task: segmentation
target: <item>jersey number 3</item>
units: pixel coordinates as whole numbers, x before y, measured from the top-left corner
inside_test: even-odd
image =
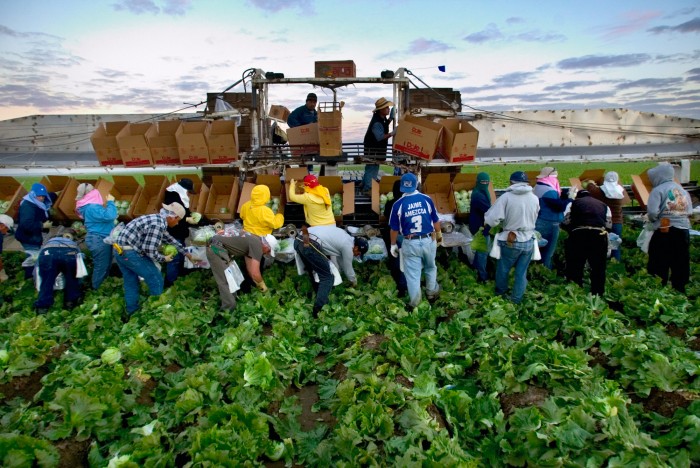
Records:
[[[417,215],[410,218],[410,222],[413,223],[413,227],[411,230],[412,233],[418,233],[422,232],[422,216]]]

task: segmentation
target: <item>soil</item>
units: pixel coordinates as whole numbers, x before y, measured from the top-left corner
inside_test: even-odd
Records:
[[[685,339],[686,335],[686,330],[685,328],[681,328],[677,326],[674,324],[669,324],[666,328],[669,336],[678,338],[683,339]]]
[[[338,363],[333,369],[332,374],[334,379],[338,380],[339,381],[344,381],[347,377],[348,368],[342,363]]]
[[[426,409],[429,414],[437,421],[439,427],[448,429],[451,436],[451,427],[448,426],[447,422],[439,408],[433,404],[430,404]]]
[[[329,427],[333,427],[337,422],[329,410],[324,410],[317,412],[312,411],[312,406],[319,401],[318,390],[318,385],[308,385],[299,389],[295,387],[290,387],[286,390],[285,395],[298,397],[302,410],[298,418],[302,428],[305,432],[313,429],[319,424],[323,424]]]
[[[179,372],[182,368],[179,364],[173,362],[164,368],[165,373],[175,373]]]
[[[600,348],[594,346],[588,349],[587,352],[592,358],[588,363],[589,367],[594,368],[597,364],[604,368],[607,368],[608,363],[608,359],[607,355],[600,350]]]
[[[73,439],[64,439],[54,443],[54,445],[59,452],[60,456],[60,460],[58,466],[60,468],[77,468],[88,467],[88,455],[91,442],[90,440],[80,441]]]
[[[157,384],[156,380],[152,378],[144,382],[139,395],[136,399],[136,402],[141,405],[148,406],[154,406],[154,401],[152,395],[153,390],[156,388]]]
[[[681,391],[667,392],[660,390],[656,388],[652,388],[649,397],[643,400],[643,405],[646,411],[651,412],[655,412],[663,416],[668,418],[672,417],[677,409],[682,408],[687,408],[693,400],[700,398],[700,396]]]
[[[43,366],[38,369],[29,375],[16,377],[4,384],[0,384],[0,393],[4,396],[0,397],[0,401],[11,400],[16,397],[20,397],[27,401],[32,401],[37,392],[41,390],[43,386],[40,380],[50,372],[46,366]]]
[[[406,377],[402,375],[396,375],[395,379],[395,382],[411,390],[414,386],[413,382],[412,382]]]
[[[438,317],[437,316],[436,323],[438,325],[441,323],[447,322],[451,321],[455,314],[456,315],[458,311],[455,309],[448,309],[447,311],[446,309],[446,314]]]
[[[549,392],[545,389],[533,386],[529,386],[523,393],[505,394],[500,394],[500,400],[501,406],[505,416],[508,417],[515,409],[530,406],[534,406],[539,405],[545,401],[549,396]]]
[[[700,336],[695,335],[697,336],[693,336],[693,338],[688,341],[688,345],[691,350],[696,351],[700,351]]]
[[[388,338],[382,335],[370,335],[362,339],[361,344],[365,350],[375,350],[379,349],[382,344],[388,341]]]

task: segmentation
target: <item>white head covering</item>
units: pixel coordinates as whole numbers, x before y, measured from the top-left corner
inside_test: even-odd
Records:
[[[190,204],[190,201],[187,190],[183,187],[177,182],[167,187],[165,191],[177,192],[180,197],[182,204],[185,208],[189,208]]]
[[[82,183],[78,185],[75,200],[77,201],[82,199],[87,193],[91,192],[94,188],[93,184],[87,183]]]
[[[619,177],[617,173],[613,171],[605,173],[604,182],[601,189],[605,196],[610,199],[620,199],[624,198],[624,190],[622,186],[618,183]]]
[[[267,243],[270,248],[270,256],[275,257],[275,250],[276,250],[278,246],[278,241],[273,235],[269,234],[262,237],[266,244]]]

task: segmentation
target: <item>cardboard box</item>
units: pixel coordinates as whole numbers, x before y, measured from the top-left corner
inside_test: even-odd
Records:
[[[580,189],[582,188],[582,182],[586,180],[592,180],[596,182],[596,184],[600,185],[603,183],[605,170],[603,169],[588,169],[581,173],[578,177],[574,177],[569,179],[570,187]]]
[[[0,200],[9,204],[6,210],[0,214],[5,214],[14,219],[17,218],[18,214],[19,206],[23,198],[28,192],[19,181],[11,177],[1,176],[0,179]]]
[[[278,176],[265,174],[258,174],[254,183],[250,182],[245,182],[240,193],[236,212],[239,213],[243,204],[250,200],[253,188],[257,185],[264,185],[269,188],[271,198],[278,197],[280,200],[278,212],[284,214],[284,207],[286,203],[286,191],[283,189],[289,185],[283,185],[280,177]]]
[[[389,221],[383,215],[380,199],[381,195],[393,192],[393,185],[396,180],[400,180],[401,176],[382,176],[380,181],[372,180],[371,199],[371,203],[372,211],[376,213],[379,217],[380,224],[385,224]]]
[[[315,72],[314,76],[317,78],[325,78],[348,77],[356,77],[356,66],[353,60],[345,60],[341,61],[315,61]]]
[[[336,157],[342,155],[342,103],[327,102],[319,104],[318,119],[319,145],[319,152],[320,156],[325,156]]]
[[[122,160],[126,167],[153,166],[153,162],[150,150],[145,135],[149,128],[154,125],[151,123],[129,123],[120,130],[116,137]]]
[[[465,121],[457,119],[444,119],[439,122],[443,127],[442,137],[440,141],[440,151],[446,161],[453,163],[462,162],[471,162],[475,160],[475,155],[477,150],[478,134],[478,130]]]
[[[342,221],[342,216],[353,214],[355,211],[355,186],[354,182],[343,183],[341,176],[320,176],[318,178],[320,184],[328,189],[331,197],[337,193],[341,193],[343,201],[342,214],[341,216],[335,216],[336,221]]]
[[[212,122],[206,129],[205,133],[209,154],[209,159],[211,164],[228,164],[238,160],[238,141],[237,128],[234,120],[217,120]]]
[[[476,185],[477,173],[460,173],[456,174],[452,182],[452,188],[453,198],[455,201],[455,212],[457,218],[465,218],[469,216],[469,211],[464,212],[460,212],[456,200],[455,193],[462,190],[471,191]],[[496,193],[491,180],[489,183],[488,189],[492,206],[496,202]]]
[[[453,214],[457,211],[449,173],[432,173],[427,176],[423,182],[422,186],[422,190],[426,195],[430,196],[434,203],[439,214]]]
[[[268,117],[286,123],[290,113],[290,110],[284,106],[280,105],[271,105],[270,109],[268,113]]]
[[[208,124],[206,121],[199,121],[189,122],[183,121],[177,129],[175,135],[178,147],[178,151],[180,158],[180,163],[184,165],[197,165],[210,164],[209,152],[205,134]]]
[[[287,129],[287,136],[292,156],[297,156],[319,154],[319,135],[318,122]]]
[[[239,192],[239,178],[234,176],[212,176],[212,181],[203,215],[211,221],[218,220],[229,222],[233,221],[236,211]]]
[[[56,211],[60,212],[62,214],[63,218],[72,221],[81,220],[76,211],[76,198],[78,185],[82,183],[89,183],[94,186],[96,184],[96,180],[83,178],[79,179],[74,178],[70,178],[61,192],[55,204]]]
[[[145,183],[136,199],[132,201],[130,208],[132,216],[135,218],[140,216],[159,213],[162,206],[164,195],[164,191],[168,184],[168,178],[164,175],[148,175],[143,177]]]
[[[179,120],[166,120],[159,121],[152,125],[147,131],[145,135],[150,151],[153,163],[157,165],[168,165],[172,164],[176,165],[180,165],[180,157],[178,149],[177,141],[175,137],[176,132],[181,123]]]
[[[189,208],[191,212],[203,213],[205,209],[208,195],[209,193],[209,188],[202,180],[198,174],[179,174],[167,183],[166,188],[176,182],[184,178],[188,178],[193,181],[194,193],[189,194],[190,205]]]
[[[443,130],[443,126],[437,123],[429,121],[425,118],[414,117],[407,114],[400,121],[393,139],[393,148],[398,151],[426,160],[432,160],[435,154],[440,137]]]
[[[116,137],[120,130],[128,124],[128,121],[118,121],[116,122],[104,122],[100,123],[95,131],[90,138],[98,160],[101,166],[122,166],[123,164]]]
[[[118,220],[128,222],[134,218],[134,208],[142,190],[141,186],[133,176],[113,176],[113,183],[109,193],[111,193],[115,198],[115,202],[129,202],[129,205],[125,213],[118,215]]]
[[[60,199],[62,191],[64,190],[70,179],[70,177],[66,176],[50,175],[52,176],[45,176],[41,179],[40,183],[46,187],[48,192],[55,192],[58,196],[50,212],[52,220],[59,221],[63,221],[67,220],[64,214],[57,209],[56,205]]]
[[[632,190],[636,200],[643,209],[646,209],[650,193],[653,189],[653,185],[648,176],[648,169],[639,175],[632,175]],[[674,176],[674,181],[680,184],[679,180]]]
[[[534,187],[536,185],[537,181],[537,174],[538,176],[540,172],[539,170],[537,171],[524,171],[528,178],[528,182],[530,186]]]

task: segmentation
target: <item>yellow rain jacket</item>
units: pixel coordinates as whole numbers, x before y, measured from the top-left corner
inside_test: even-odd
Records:
[[[326,203],[324,198],[330,202],[330,197],[327,188],[320,186],[315,187],[316,190],[321,189],[325,190],[326,196],[322,197],[306,190],[304,194],[297,195],[293,184],[289,184],[288,196],[289,200],[298,203],[303,204],[306,222],[311,226],[332,225],[336,224],[331,205]]]
[[[243,221],[243,226],[245,230],[253,234],[261,236],[271,234],[273,230],[281,227],[284,223],[284,217],[282,213],[275,214],[266,204],[270,199],[270,191],[267,185],[256,185],[251,192],[251,199],[241,206],[240,216]]]

